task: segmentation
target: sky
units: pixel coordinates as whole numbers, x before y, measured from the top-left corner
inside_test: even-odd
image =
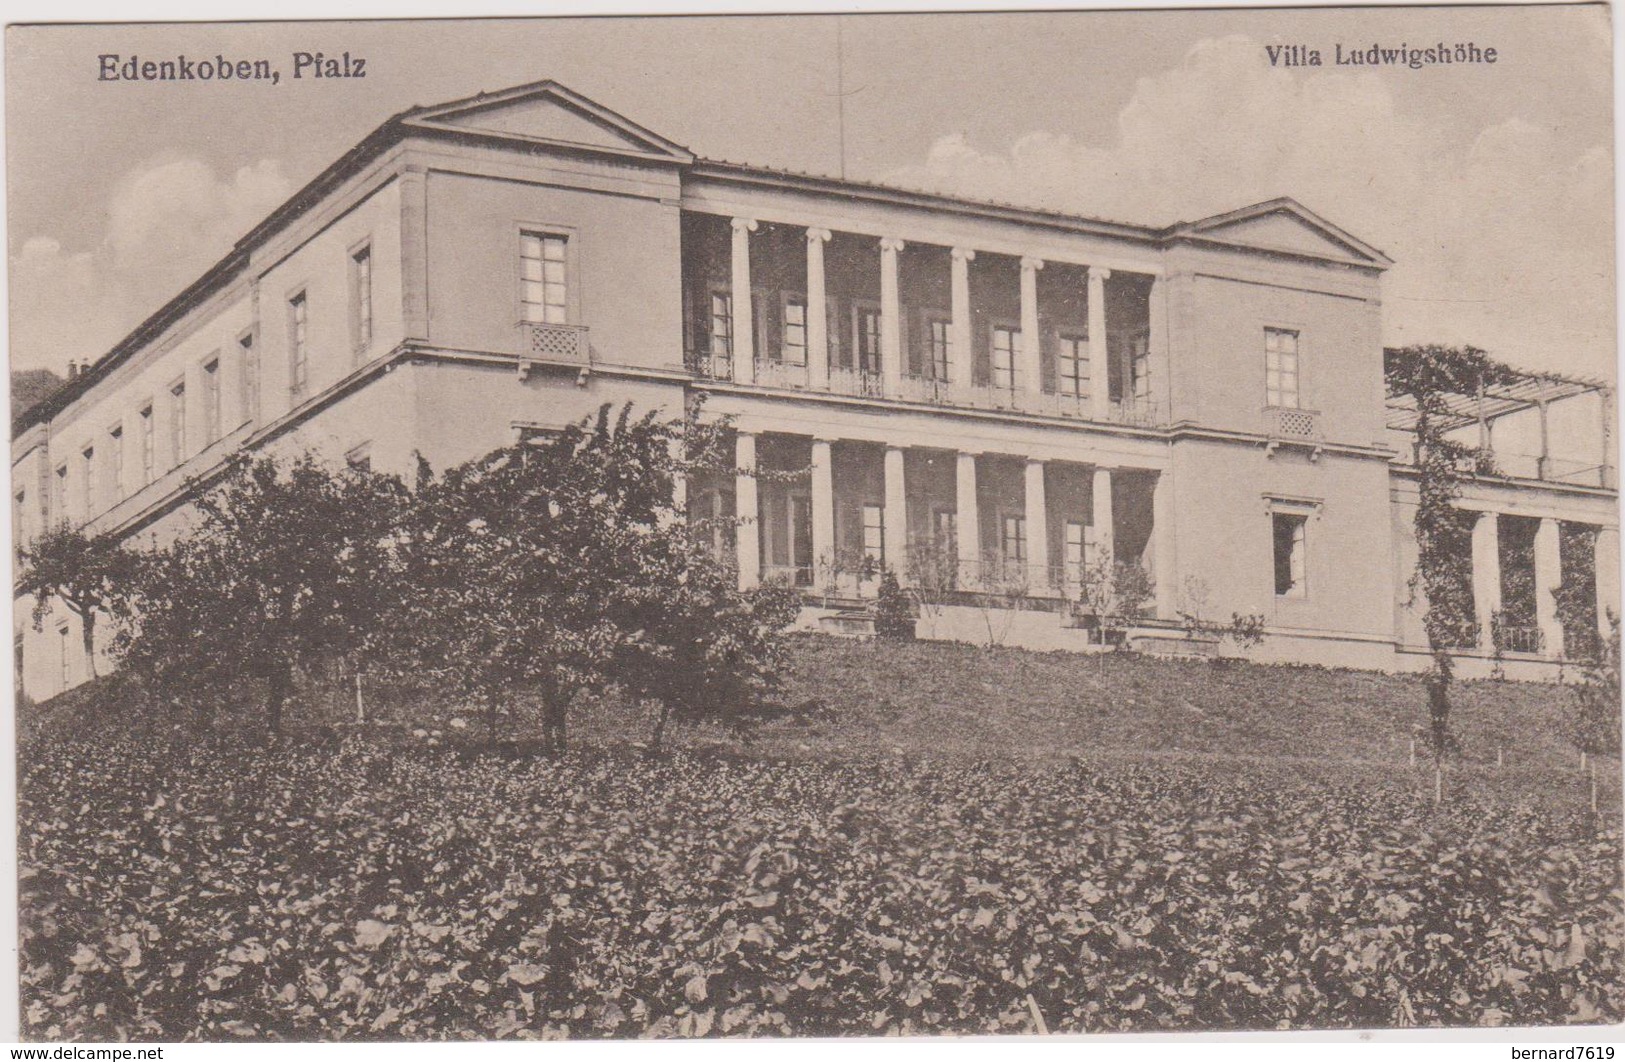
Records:
[[[11,26],[6,35],[6,138],[12,368],[54,368],[97,357],[213,263],[270,210],[395,111],[551,77],[708,157],[846,176],[1152,224],[1195,218],[1287,194],[1397,260],[1384,279],[1383,342],[1473,343],[1521,367],[1612,378],[1615,373],[1611,33],[1603,6],[1037,13],[54,26]],[[284,70],[282,83],[99,83],[97,55],[268,57]],[[1498,49],[1495,65],[1363,68],[1333,65],[1333,49],[1467,42]],[[293,51],[367,57],[366,79],[291,80]],[[1325,67],[1271,67],[1265,45],[1320,48]],[[845,86],[844,152],[837,89]]]

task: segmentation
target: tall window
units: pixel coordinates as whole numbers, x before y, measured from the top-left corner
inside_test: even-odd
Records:
[[[116,502],[122,499],[124,494],[124,439],[123,426],[113,426],[109,431],[110,494],[112,501]]]
[[[220,438],[222,423],[219,360],[218,355],[204,364],[202,372],[204,407],[204,442],[207,446]]]
[[[1087,397],[1089,393],[1090,361],[1087,340],[1078,336],[1062,335],[1056,353],[1056,389],[1059,394],[1076,397]]]
[[[61,626],[58,632],[58,639],[60,670],[60,689],[66,691],[71,684],[71,642],[69,630],[66,626]]]
[[[1299,408],[1299,396],[1299,332],[1272,328],[1265,328],[1267,405],[1274,407]]]
[[[807,364],[807,306],[805,300],[797,296],[787,297],[783,305],[781,359],[786,364],[802,366]]]
[[[1024,515],[1004,515],[1001,522],[1001,555],[1006,565],[1021,566],[1026,564],[1027,552]]]
[[[303,394],[308,384],[309,361],[308,338],[308,304],[306,292],[300,291],[289,300],[289,326],[291,361],[291,390],[296,395]]]
[[[140,409],[138,416],[140,423],[142,485],[152,482],[155,466],[155,422],[153,405],[149,403]]]
[[[180,465],[186,457],[186,389],[184,383],[177,383],[171,388],[170,419],[170,436],[172,467]]]
[[[953,509],[937,509],[934,514],[934,525],[933,530],[935,546],[949,556],[952,556],[957,548],[957,511]]]
[[[991,374],[992,386],[999,389],[1014,390],[1015,384],[1015,365],[1020,346],[1020,329],[1003,326],[994,326],[992,333],[991,362]]]
[[[96,510],[97,495],[96,488],[96,453],[94,445],[88,445],[82,451],[82,514],[87,521]]]
[[[1275,594],[1282,597],[1301,598],[1306,597],[1305,559],[1307,516],[1299,514],[1278,512],[1272,514]]]
[[[65,463],[56,467],[53,497],[53,522],[59,524],[65,523],[69,521],[68,502],[68,467]]]
[[[714,361],[721,363],[731,363],[733,352],[733,331],[734,323],[731,294],[724,292],[712,292],[710,299],[710,307],[708,332],[709,340],[709,352]]]
[[[20,545],[27,546],[31,540],[25,525],[27,512],[26,507],[26,493],[25,489],[18,489],[14,495],[13,502],[13,531],[14,537]]]
[[[1148,336],[1141,334],[1130,338],[1130,355],[1131,393],[1135,403],[1142,406],[1150,401],[1151,395],[1149,344]]]
[[[353,342],[357,353],[365,350],[371,343],[373,331],[372,266],[370,245],[364,245],[351,255],[351,305]]]
[[[260,386],[259,357],[252,332],[246,332],[238,339],[241,370],[241,380],[244,419],[257,419],[259,415]]]
[[[858,369],[863,373],[877,374],[881,372],[881,313],[879,309],[867,307],[859,307],[856,311],[856,348],[858,355]]]
[[[951,323],[947,318],[934,317],[927,320],[927,356],[924,368],[925,375],[936,380],[946,380],[948,376],[951,334]]]
[[[567,242],[564,237],[524,231],[521,235],[522,278],[522,320],[528,323],[566,324],[567,304],[566,255]]]
[[[1086,562],[1086,525],[1081,521],[1069,521],[1064,524],[1063,539],[1063,559],[1065,576],[1068,581],[1075,583],[1082,583]]]
[[[862,508],[862,543],[864,558],[883,566],[886,560],[884,545],[885,534],[884,523],[884,509],[881,505],[865,504]]]

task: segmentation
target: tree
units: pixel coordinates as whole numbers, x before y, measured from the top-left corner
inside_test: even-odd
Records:
[[[122,661],[151,689],[171,703],[190,701],[204,709],[241,679],[265,683],[265,721],[269,733],[278,734],[298,672],[319,662],[357,654],[399,605],[397,546],[407,493],[398,479],[355,469],[333,472],[308,453],[285,466],[272,458],[235,457],[222,479],[196,499],[194,524],[166,548],[153,552],[140,564],[121,645]]]
[[[1455,506],[1464,474],[1494,471],[1490,454],[1450,438],[1449,395],[1476,394],[1488,385],[1514,382],[1518,375],[1477,348],[1422,345],[1388,351],[1385,363],[1386,390],[1390,397],[1408,399],[1416,410],[1415,459],[1419,474],[1419,500],[1414,525],[1418,548],[1417,568],[1410,581],[1412,593],[1420,588],[1427,598],[1424,626],[1433,662],[1424,680],[1428,697],[1432,743],[1437,762],[1455,744],[1449,729],[1450,689],[1453,678],[1452,651],[1461,647],[1467,631],[1476,629],[1469,554],[1463,547],[1467,532],[1464,516]]]
[[[83,646],[93,678],[96,674],[95,641],[98,616],[111,616],[123,608],[123,600],[131,585],[137,563],[132,553],[110,534],[91,534],[62,524],[43,533],[22,554],[23,564],[16,591],[33,597],[32,621],[35,631],[41,630],[54,599],[80,619]]]
[[[1621,748],[1621,623],[1618,615],[1609,609],[1606,616],[1608,634],[1598,640],[1596,652],[1581,664],[1579,682],[1573,686],[1573,701],[1567,721],[1568,736],[1576,747],[1585,753],[1619,755]]]

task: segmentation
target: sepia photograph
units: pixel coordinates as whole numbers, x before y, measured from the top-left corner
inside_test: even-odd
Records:
[[[1608,4],[8,24],[4,71],[11,466],[16,1036],[38,1044],[843,1038],[1492,1030],[1600,1043],[1625,1023],[1613,51]]]

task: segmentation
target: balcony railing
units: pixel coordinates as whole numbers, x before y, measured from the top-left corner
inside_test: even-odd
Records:
[[[880,373],[832,366],[829,370],[829,390],[833,393],[864,397],[880,397],[884,394],[883,379]]]
[[[1516,653],[1539,654],[1545,651],[1545,639],[1538,625],[1514,624],[1496,620],[1492,625],[1492,633],[1495,650],[1504,653]]]
[[[693,355],[692,360],[695,372],[701,377],[719,380],[733,380],[733,360],[731,354],[716,354],[707,352]]]
[[[783,388],[804,389],[808,386],[808,376],[807,367],[803,364],[796,364],[770,359],[758,359],[755,363],[755,382],[762,386]]]
[[[523,355],[526,359],[586,365],[590,359],[587,327],[579,325],[526,322],[521,325],[524,334]]]
[[[1320,412],[1314,410],[1272,406],[1265,408],[1266,433],[1271,440],[1286,443],[1315,444],[1322,440]]]

